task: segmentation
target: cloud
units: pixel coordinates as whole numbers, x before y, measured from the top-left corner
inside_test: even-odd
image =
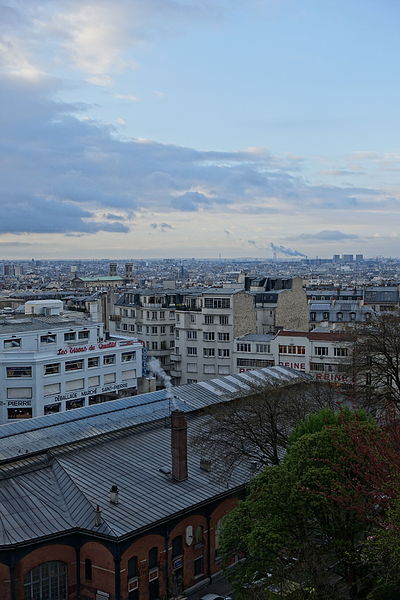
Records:
[[[83,117],[86,108],[83,104],[62,102],[54,97],[60,93],[60,82],[52,78],[26,79],[4,75],[0,82],[2,105],[0,120],[2,139],[0,150],[0,201],[2,212],[0,232],[88,232],[104,231],[127,232],[129,225],[98,215],[121,213],[132,216],[137,210],[167,214],[172,212],[191,213],[202,211],[232,213],[285,215],[296,210],[306,213],[324,210],[378,210],[385,204],[389,210],[398,210],[398,199],[394,196],[383,199],[379,190],[338,186],[311,185],[297,172],[290,172],[287,162],[267,153],[249,151],[227,152],[203,151],[186,147],[163,144],[150,140],[120,140],[116,129]]]
[[[173,226],[167,223],[163,222],[164,223],[152,223],[148,226],[151,228],[155,230],[157,230],[163,233],[169,230],[173,230],[174,228]]]
[[[141,100],[136,96],[128,94],[113,94],[113,97],[117,99],[124,100],[131,102],[137,102]]]
[[[290,239],[307,240],[321,240],[332,241],[348,239],[355,239],[359,237],[359,236],[350,233],[346,233],[336,230],[323,230],[323,231],[312,233],[306,233],[302,234]]]

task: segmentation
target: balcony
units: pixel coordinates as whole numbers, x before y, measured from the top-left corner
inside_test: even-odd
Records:
[[[121,315],[110,315],[109,320],[112,321],[118,322],[121,321]]]
[[[170,360],[173,362],[179,362],[183,359],[182,358],[181,354],[172,353],[170,356]]]

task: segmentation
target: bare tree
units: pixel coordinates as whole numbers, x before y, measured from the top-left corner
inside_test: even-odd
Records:
[[[354,384],[354,392],[355,400],[362,406],[368,409],[376,415],[391,408],[400,409],[400,313],[382,313],[375,315],[370,322],[358,327],[354,332],[355,336],[352,355],[352,363],[351,367]]]
[[[289,437],[296,424],[309,414],[323,407],[335,407],[339,399],[337,391],[330,385],[312,382],[303,382],[297,385],[268,389],[256,387],[238,399],[211,407],[199,426],[198,430],[191,438],[191,443],[200,450],[203,457],[213,462],[213,472],[219,477],[229,478],[233,469],[242,463],[253,463],[255,472],[268,465],[277,465],[281,461],[288,443]]]

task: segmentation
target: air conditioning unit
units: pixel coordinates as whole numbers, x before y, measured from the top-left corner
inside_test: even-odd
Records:
[[[138,577],[136,577],[128,580],[128,593],[137,589],[138,589]]]
[[[159,574],[158,569],[158,567],[155,567],[149,570],[149,578],[148,576],[149,582],[156,580],[157,579],[158,579]]]

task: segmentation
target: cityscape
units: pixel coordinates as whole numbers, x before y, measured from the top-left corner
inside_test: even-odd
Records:
[[[0,600],[397,600],[400,596],[400,299],[399,36],[400,4],[391,0],[98,0],[2,0],[0,12]]]

